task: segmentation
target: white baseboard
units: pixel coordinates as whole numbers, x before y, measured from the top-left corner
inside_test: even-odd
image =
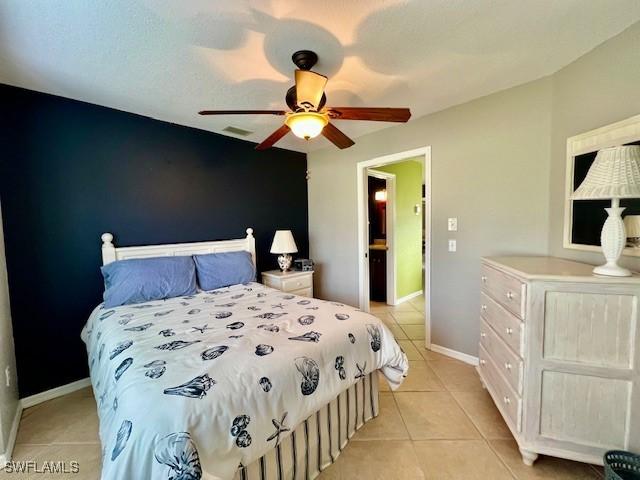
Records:
[[[393,305],[398,305],[414,298],[419,296],[423,294],[423,290],[419,290],[403,297],[396,299],[395,304]]]
[[[33,395],[21,399],[21,405],[23,409],[25,409],[41,403],[76,391],[91,385],[91,381],[89,377],[83,379]]]
[[[0,470],[2,470],[6,462],[11,461],[13,451],[17,435],[19,425],[23,409],[21,401],[19,401],[17,405],[12,424],[6,444],[4,453],[0,454]]]
[[[454,350],[438,345],[432,343],[429,349],[435,352],[461,361],[468,364],[475,366],[479,366],[479,361],[478,357],[477,357]]]

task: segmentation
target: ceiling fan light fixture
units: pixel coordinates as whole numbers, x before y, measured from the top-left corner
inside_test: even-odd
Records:
[[[323,129],[328,124],[328,115],[315,112],[299,112],[297,113],[293,113],[287,116],[285,123],[297,137],[308,140],[316,137],[321,134]]]

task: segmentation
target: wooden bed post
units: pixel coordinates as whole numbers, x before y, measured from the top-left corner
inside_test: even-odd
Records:
[[[253,235],[253,229],[251,228],[247,228],[246,231],[247,249],[251,254],[254,265],[254,268],[256,265],[256,255],[255,242],[255,238]]]
[[[103,243],[102,246],[102,253],[103,265],[116,261],[116,252],[115,247],[112,242],[113,240],[113,235],[110,233],[102,233],[101,238]]]

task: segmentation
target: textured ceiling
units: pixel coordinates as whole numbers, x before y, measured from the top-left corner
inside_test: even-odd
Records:
[[[409,106],[414,118],[552,73],[640,19],[640,0],[418,0],[414,1],[356,0],[349,1],[285,0],[257,1],[227,0],[1,0],[0,5],[0,82],[107,106],[176,123],[218,132],[230,125],[255,132],[245,139],[258,142],[280,126],[281,117],[200,117],[195,113],[201,109],[258,108],[283,108],[285,91],[293,82],[292,52],[299,49],[313,49],[321,56],[315,70],[331,77],[327,88],[328,106]],[[391,125],[386,123],[337,121],[336,125],[353,138]],[[330,145],[323,137],[307,143],[290,135],[277,145],[302,152]]]

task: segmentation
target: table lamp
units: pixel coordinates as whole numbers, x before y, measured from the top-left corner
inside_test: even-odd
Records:
[[[276,254],[280,254],[278,257],[278,262],[280,269],[284,272],[289,270],[292,262],[292,258],[290,254],[298,252],[291,230],[277,230],[274,236],[270,252]]]
[[[625,227],[621,214],[625,208],[620,206],[620,198],[640,198],[640,145],[631,145],[606,148],[599,151],[584,180],[570,197],[574,200],[611,199],[611,207],[605,209],[608,215],[601,232],[601,246],[606,260],[605,264],[594,268],[593,273],[599,275],[623,277],[632,275],[630,271],[619,266],[617,262],[626,244],[626,236]]]

